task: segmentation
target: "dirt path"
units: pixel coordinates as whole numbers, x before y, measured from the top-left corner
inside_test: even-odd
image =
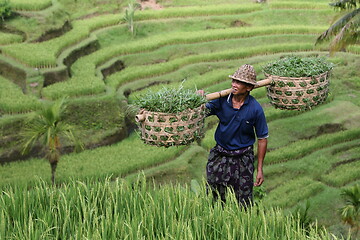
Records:
[[[139,2],[141,5],[142,9],[151,8],[149,9],[158,10],[163,9],[163,8],[160,4],[156,3],[156,0],[145,0],[147,1],[143,0],[144,1],[139,0],[141,1]]]

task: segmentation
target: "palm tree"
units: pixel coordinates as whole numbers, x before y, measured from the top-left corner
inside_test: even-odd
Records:
[[[61,144],[60,137],[64,137],[75,143],[76,149],[83,148],[81,144],[75,137],[73,133],[73,128],[69,124],[65,123],[61,117],[62,114],[65,109],[65,99],[60,100],[51,104],[44,104],[41,110],[31,117],[27,126],[22,134],[23,148],[23,154],[29,151],[36,143],[40,143],[43,148],[45,152],[45,158],[49,161],[51,168],[51,179],[53,186],[55,183],[55,174],[57,165],[60,158],[60,152]]]
[[[351,229],[355,236],[356,237],[357,237],[360,229],[360,187],[359,185],[355,185],[349,188],[343,189],[341,194],[343,197],[346,203],[340,210],[341,216],[343,221],[351,226]]]
[[[360,31],[359,27],[360,21],[360,10],[359,6],[360,4],[360,0],[337,0],[329,5],[333,6],[336,9],[340,9],[341,13],[345,12],[345,14],[339,18],[339,19],[317,38],[316,43],[320,43],[325,40],[329,40],[332,36],[336,36],[331,40],[330,47],[330,52],[338,51],[344,48],[349,45],[359,43],[360,41]]]

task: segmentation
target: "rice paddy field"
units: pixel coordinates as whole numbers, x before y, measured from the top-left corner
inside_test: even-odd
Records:
[[[341,221],[339,209],[345,204],[340,195],[342,189],[360,183],[360,102],[360,45],[353,45],[330,56],[327,43],[315,45],[316,38],[331,25],[337,13],[328,4],[330,0],[269,0],[264,3],[248,0],[172,0],[142,1],[144,7],[135,11],[134,18],[135,28],[134,35],[130,32],[124,14],[129,2],[120,0],[43,0],[39,1],[9,0],[15,14],[1,24],[0,35],[0,239],[221,239],[233,239],[347,239],[349,227]],[[265,194],[258,206],[245,213],[231,200],[224,206],[213,204],[207,195],[203,183],[208,152],[215,143],[213,138],[217,122],[216,118],[208,117],[205,122],[205,137],[187,146],[163,148],[147,145],[140,140],[134,121],[135,109],[134,102],[149,91],[160,91],[164,86],[216,92],[230,87],[229,76],[245,63],[254,65],[258,80],[264,79],[263,67],[270,62],[292,55],[303,57],[312,56],[323,57],[334,65],[330,78],[329,95],[324,103],[306,111],[279,110],[270,105],[265,87],[254,89],[251,94],[263,105],[270,133],[264,169],[265,181],[261,189]],[[21,158],[17,141],[28,116],[38,110],[44,102],[52,102],[65,96],[69,97],[65,121],[75,126],[76,132],[85,143],[86,149],[78,153],[72,152],[62,155],[57,168],[56,187],[51,187],[49,162],[35,153]],[[309,202],[308,218],[315,222],[305,231],[294,211]]]

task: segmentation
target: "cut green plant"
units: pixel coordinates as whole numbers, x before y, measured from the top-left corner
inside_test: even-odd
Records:
[[[263,71],[268,74],[277,76],[290,77],[308,77],[320,75],[322,73],[327,72],[333,69],[334,65],[326,60],[325,58],[321,57],[322,58],[316,57],[306,57],[302,58],[298,56],[289,56],[273,62],[269,63],[263,67]]]
[[[307,110],[325,101],[328,95],[329,90],[328,89],[330,73],[333,67],[333,64],[325,60],[325,58],[313,57],[306,57],[302,58],[297,56],[290,56],[270,63],[263,67],[263,69],[265,76],[272,80],[273,84],[267,88],[269,97],[271,104],[277,108],[292,110]]]
[[[204,97],[189,89],[185,90],[181,85],[178,89],[164,88],[158,92],[152,93],[150,92],[142,98],[137,100],[135,104],[140,107],[140,111],[136,118],[137,121],[141,130],[141,137],[144,142],[148,144],[166,147],[178,145],[186,145],[203,136],[203,130],[205,111],[204,104],[206,100]]]
[[[184,89],[181,85],[178,89],[174,88],[170,88],[164,87],[160,91],[156,92],[149,92],[145,95],[141,96],[135,101],[135,105],[148,111],[156,112],[171,113],[178,113],[188,109],[194,109],[200,106],[206,102],[206,99],[202,96],[198,94],[193,90],[188,89]]]

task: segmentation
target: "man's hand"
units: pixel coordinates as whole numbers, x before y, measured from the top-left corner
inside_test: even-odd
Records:
[[[197,90],[196,93],[202,96],[206,95],[205,94],[205,91],[201,89],[202,90]]]
[[[267,138],[262,138],[264,139],[258,139],[258,160],[257,173],[256,180],[254,184],[254,186],[261,186],[264,181],[263,168],[263,163],[265,156],[267,148]]]
[[[254,184],[254,186],[261,186],[264,181],[264,178],[262,170],[257,172],[256,180]]]

